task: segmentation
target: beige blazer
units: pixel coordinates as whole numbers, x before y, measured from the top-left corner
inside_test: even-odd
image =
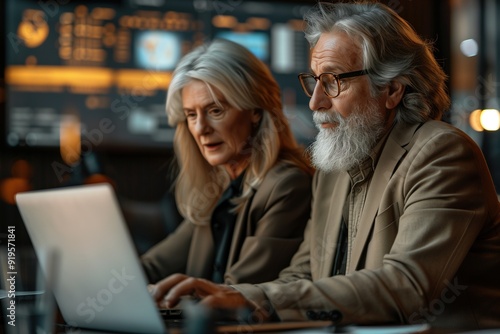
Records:
[[[443,122],[431,121],[423,124],[408,126],[396,124],[383,147],[370,184],[364,209],[361,215],[357,233],[350,241],[353,245],[346,276],[331,276],[343,205],[350,185],[347,173],[317,173],[313,182],[313,206],[304,241],[292,260],[291,266],[284,270],[277,281],[256,286],[242,285],[236,286],[245,296],[260,305],[271,305],[281,320],[330,319],[341,324],[361,324],[394,323],[411,324],[428,322],[436,326],[468,328],[500,327],[500,207],[491,177],[480,149],[467,135]]]
[[[237,217],[224,282],[231,284],[242,282],[249,283],[265,282],[277,278],[280,271],[287,266],[303,239],[304,229],[310,213],[311,189],[311,176],[294,166],[284,163],[279,163],[270,170]],[[175,232],[143,255],[142,262],[150,281],[155,282],[173,273],[185,273],[191,276],[211,279],[214,253],[213,239],[210,224],[201,225],[185,220]]]

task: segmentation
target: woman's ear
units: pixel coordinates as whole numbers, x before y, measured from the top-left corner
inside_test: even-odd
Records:
[[[386,108],[390,110],[390,109],[394,109],[400,102],[402,99],[405,90],[405,86],[401,83],[397,81],[391,81],[390,85],[389,86],[389,90],[386,102]]]
[[[252,110],[251,120],[253,124],[257,125],[260,121],[262,117],[262,113],[263,113],[262,109],[256,109]]]

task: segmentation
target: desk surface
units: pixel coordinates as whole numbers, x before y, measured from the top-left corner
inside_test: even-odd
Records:
[[[237,325],[227,325],[215,326],[211,331],[209,327],[196,330],[186,330],[180,327],[168,329],[168,334],[226,334],[257,333],[262,334],[285,333],[306,334],[339,333],[362,334],[446,334],[500,334],[500,329],[478,330],[473,331],[449,329],[432,328],[427,325],[389,326],[348,326],[340,328],[333,327],[329,322],[321,321],[314,321],[310,322],[266,323],[268,324],[249,325],[245,324]],[[107,332],[70,328],[62,326],[58,326],[55,333],[58,334],[76,333],[81,334],[124,334],[122,333]]]
[[[316,333],[335,333],[331,323],[327,321],[313,321],[309,322],[290,322],[276,323],[254,324],[253,325],[247,324],[215,325],[212,329],[208,328],[197,328],[193,329],[176,326],[168,329],[168,334],[192,334],[225,333],[229,334],[234,333],[258,333],[262,334],[271,333],[283,333],[301,330],[312,330]],[[58,334],[68,333],[89,334],[121,334],[123,333],[106,332],[83,329],[70,328],[63,325],[58,325],[55,332]]]

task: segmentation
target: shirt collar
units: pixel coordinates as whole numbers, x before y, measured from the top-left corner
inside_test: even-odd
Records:
[[[352,181],[352,184],[363,181],[374,171],[379,158],[386,141],[394,126],[395,122],[394,122],[389,129],[378,142],[373,149],[368,157],[359,164],[356,165],[347,171]]]
[[[238,196],[241,192],[241,186],[243,182],[245,171],[243,171],[237,178],[233,179],[223,193],[221,197],[218,202],[219,203],[230,199]]]

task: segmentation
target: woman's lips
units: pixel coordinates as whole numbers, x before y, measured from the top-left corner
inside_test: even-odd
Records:
[[[218,149],[222,144],[222,142],[217,142],[219,143],[212,143],[204,144],[205,148],[210,151],[212,151]]]

